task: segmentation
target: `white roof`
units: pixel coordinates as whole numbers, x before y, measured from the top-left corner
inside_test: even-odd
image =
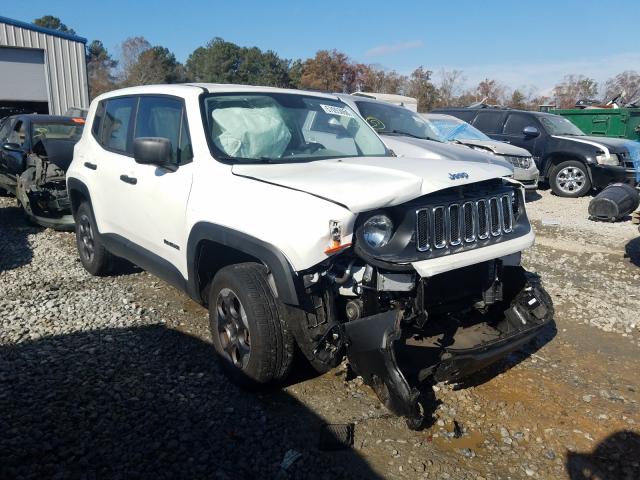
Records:
[[[149,94],[165,94],[179,96],[193,95],[194,92],[201,93],[203,89],[210,93],[231,93],[235,92],[248,93],[252,92],[257,93],[263,92],[313,96],[337,100],[337,96],[329,94],[302,90],[258,86],[231,84],[199,83],[187,83],[185,84],[169,84],[147,85],[131,87],[116,90],[100,95],[99,99],[107,98],[115,96]]]

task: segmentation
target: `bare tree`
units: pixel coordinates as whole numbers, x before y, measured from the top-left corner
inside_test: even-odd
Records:
[[[120,79],[123,84],[129,84],[128,80],[132,73],[133,68],[138,64],[141,54],[151,48],[151,44],[142,36],[136,37],[128,37],[120,46],[120,56],[119,63],[121,68],[120,75]]]
[[[635,71],[627,70],[607,80],[604,87],[605,89],[605,101],[609,100],[622,93],[626,101],[631,101],[640,96],[640,74]]]
[[[507,87],[497,80],[486,78],[479,83],[476,89],[479,96],[483,99],[485,99],[488,104],[504,104],[507,96]]]
[[[586,77],[582,75],[577,75],[571,74],[564,77],[563,81],[554,87],[554,94],[556,98],[556,104],[561,108],[570,108],[574,107],[577,101],[581,99],[593,98],[598,92],[598,84],[594,79]]]
[[[464,84],[466,82],[466,78],[461,70],[447,70],[443,69],[438,73],[439,81],[437,85],[439,96],[439,104],[444,107],[453,105],[455,99],[461,95]]]

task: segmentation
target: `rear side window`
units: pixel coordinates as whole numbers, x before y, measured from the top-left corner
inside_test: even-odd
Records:
[[[134,138],[147,137],[158,137],[167,138],[172,144],[172,162],[178,165],[186,163],[192,159],[191,148],[183,102],[178,99],[166,97],[142,96],[139,103]]]
[[[132,97],[107,99],[100,139],[101,144],[106,148],[120,152],[132,154],[132,150],[130,129],[132,124],[132,119],[136,104],[136,98]]]
[[[523,131],[525,127],[530,126],[536,126],[534,121],[530,115],[523,114],[519,113],[511,113],[508,117],[505,123],[504,128],[504,134],[509,135],[523,135]]]
[[[502,112],[479,112],[473,124],[478,129],[485,133],[501,133],[501,120],[503,116]]]

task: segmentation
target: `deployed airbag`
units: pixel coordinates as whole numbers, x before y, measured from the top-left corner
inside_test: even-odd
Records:
[[[271,107],[253,108],[233,107],[216,109],[212,113],[214,124],[213,140],[216,146],[225,154],[234,157],[257,159],[264,158],[280,158],[291,140],[291,134],[277,107]]]

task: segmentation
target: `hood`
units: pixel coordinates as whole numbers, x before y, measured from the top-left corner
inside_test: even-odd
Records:
[[[358,157],[295,163],[269,164],[235,164],[232,168],[233,174],[308,193],[337,203],[355,213],[403,203],[426,194],[447,188],[512,175],[512,169],[487,162],[464,162],[439,158]]]
[[[458,139],[462,144],[470,146],[476,146],[486,148],[495,153],[501,155],[530,157],[531,155],[529,151],[523,148],[512,145],[507,143],[494,140],[480,140]]]
[[[484,152],[472,149],[469,146],[452,143],[445,143],[402,136],[396,136],[382,135],[381,137],[387,146],[392,150],[400,157],[408,157],[429,159],[436,160],[447,160],[473,162],[494,164],[513,169],[510,163],[488,152]]]
[[[624,139],[608,137],[590,136],[585,135],[583,136],[557,135],[553,135],[554,138],[590,145],[605,152],[605,154],[614,153],[618,153],[628,151],[627,146],[628,139]]]

